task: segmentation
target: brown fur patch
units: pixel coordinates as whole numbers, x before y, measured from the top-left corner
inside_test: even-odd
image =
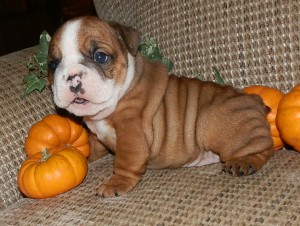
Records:
[[[101,141],[115,152],[114,174],[99,187],[98,194],[107,197],[124,194],[132,189],[140,180],[147,167],[155,169],[181,167],[198,160],[206,153],[211,152],[220,156],[221,161],[225,163],[227,172],[237,175],[247,175],[261,168],[274,153],[272,140],[269,125],[266,119],[266,108],[261,99],[256,96],[246,94],[230,86],[223,86],[210,82],[204,82],[199,80],[169,76],[165,66],[156,62],[151,62],[137,53],[135,59],[135,75],[129,89],[119,101],[114,112],[105,118],[116,135],[116,140],[107,139],[104,137]],[[99,49],[113,56],[111,62],[102,68],[119,85],[123,84],[127,74],[128,61],[127,55],[135,50],[135,46],[138,40],[134,31],[118,25],[111,25],[92,17],[83,17],[78,39],[80,48],[83,55],[90,57],[95,48]],[[59,29],[50,48],[55,48],[55,43],[59,42],[61,32]],[[100,145],[94,144],[95,149]]]

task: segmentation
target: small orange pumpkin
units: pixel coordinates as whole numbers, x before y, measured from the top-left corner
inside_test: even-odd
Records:
[[[28,136],[25,142],[25,151],[29,158],[30,157],[38,153],[45,148],[52,149],[50,148],[59,147],[63,145],[71,145],[81,151],[85,157],[88,157],[90,153],[90,147],[88,138],[88,134],[85,128],[81,125],[73,121],[67,117],[64,117],[56,114],[52,114],[45,117],[33,125],[28,132]]]
[[[77,186],[83,181],[87,174],[88,166],[86,158],[80,151],[73,147],[69,146],[64,146],[60,148],[54,148],[58,150],[51,150],[45,149],[41,152],[26,160],[22,165],[18,173],[18,185],[22,193],[28,197],[41,199],[42,198],[50,198],[68,191]]]
[[[284,93],[279,90],[278,89],[265,86],[258,85],[254,85],[244,88],[244,91],[249,94],[254,94],[259,95],[262,99],[265,105],[267,105],[272,110],[267,114],[267,119],[270,125],[271,133],[273,141],[274,148],[279,151],[284,145],[276,125],[276,121],[277,111],[278,105],[284,95]]]
[[[280,133],[280,135],[285,142],[289,145],[293,147],[296,151],[300,152],[300,84],[296,86],[293,89],[283,97],[278,107],[278,111],[276,121],[276,123]]]

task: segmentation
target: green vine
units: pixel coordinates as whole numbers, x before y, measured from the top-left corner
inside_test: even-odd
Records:
[[[24,91],[23,96],[25,96],[36,90],[40,92],[42,92],[46,86],[47,82],[47,61],[48,49],[49,43],[51,39],[50,35],[45,31],[43,31],[40,36],[39,40],[38,53],[31,58],[27,64],[28,72],[28,74],[24,77],[24,81],[26,85],[26,87]]]
[[[42,92],[47,84],[47,61],[48,49],[49,43],[51,39],[50,35],[45,31],[43,31],[40,36],[38,50],[38,54],[33,56],[27,64],[28,74],[24,77],[24,81],[26,85],[23,96],[26,96],[32,92],[38,90],[36,91]],[[157,45],[153,38],[149,38],[142,42],[139,47],[139,51],[145,56],[151,60],[155,60],[159,61],[163,63],[167,66],[169,72],[174,66],[172,61],[166,58],[161,54]]]
[[[154,61],[158,61],[166,65],[166,66],[169,72],[170,71],[172,70],[174,66],[173,62],[169,59],[163,56],[160,51],[158,45],[155,41],[154,38],[149,38],[145,40],[139,45],[139,50],[141,53],[143,55],[149,59]]]
[[[40,36],[39,40],[38,53],[32,57],[28,63],[27,62],[28,74],[24,78],[24,82],[26,85],[23,96],[26,96],[32,92],[38,90],[36,91],[42,92],[47,84],[47,61],[48,49],[49,43],[51,39],[50,35],[45,31],[43,31]],[[154,61],[158,61],[166,65],[166,66],[170,72],[173,69],[174,65],[172,61],[161,54],[158,44],[155,42],[154,38],[147,38],[139,45],[139,49],[140,53],[149,59]],[[225,84],[221,74],[215,66],[213,69],[216,82],[220,84]]]

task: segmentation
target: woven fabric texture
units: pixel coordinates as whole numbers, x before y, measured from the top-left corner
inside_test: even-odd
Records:
[[[135,189],[125,196],[109,199],[95,198],[95,192],[99,184],[113,173],[113,156],[108,156],[89,165],[89,170],[86,180],[78,187],[57,197],[44,200],[35,200],[22,197],[17,186],[17,173],[25,156],[23,147],[27,132],[32,125],[46,115],[55,112],[51,91],[47,89],[40,93],[34,93],[22,99],[24,87],[22,80],[27,72],[26,65],[30,56],[36,53],[38,48],[34,47],[0,57],[0,99],[1,103],[0,116],[0,143],[1,147],[0,164],[0,225],[71,225],[230,225],[300,225],[300,154],[292,150],[281,150],[256,174],[246,177],[235,178],[221,173],[222,165],[216,164],[202,167],[167,170],[149,170]],[[255,84],[263,84],[279,88],[285,93],[300,82],[299,68],[300,58],[300,2],[296,0],[278,1],[272,0],[188,0],[94,0],[98,15],[106,20],[114,20],[134,27],[141,31],[143,38],[154,37],[163,53],[175,63],[174,72],[177,76],[198,77],[204,80],[214,80],[213,67],[219,68],[226,83],[239,87]]]
[[[17,173],[21,163],[25,159],[24,146],[24,141],[28,131],[32,124],[51,112],[54,112],[54,105],[52,101],[52,95],[48,88],[38,95],[34,94],[22,98],[25,87],[23,80],[28,71],[25,64],[29,61],[29,57],[37,53],[37,48],[30,48],[25,50],[1,57],[0,58],[0,66],[1,70],[0,75],[1,82],[0,91],[0,100],[1,104],[0,113],[0,125],[1,129],[0,134],[0,192],[0,208],[3,208],[15,202],[21,198],[21,196],[16,184],[17,180]]]
[[[258,174],[247,177],[235,178],[221,173],[222,166],[218,164],[195,168],[186,168],[170,170],[149,170],[139,185],[131,192],[125,196],[109,199],[103,199],[95,196],[95,189],[112,171],[113,159],[111,155],[89,165],[89,173],[83,184],[69,192],[54,198],[43,200],[24,199],[0,212],[0,225],[40,225],[55,226],[60,225],[69,226],[80,225],[84,226],[95,225],[166,225],[231,225],[297,225],[300,221],[300,188],[299,176],[300,172],[300,155],[292,151],[280,151]]]
[[[141,31],[143,38],[154,37],[159,44],[164,54],[175,62],[174,73],[180,76],[199,77],[204,80],[213,80],[213,67],[217,67],[222,74],[226,83],[241,87],[253,84],[265,84],[286,91],[296,84],[300,82],[299,70],[300,56],[300,13],[300,2],[293,0],[282,1],[266,0],[262,1],[238,0],[223,1],[217,0],[180,0],[168,1],[154,0],[150,1],[142,0],[127,0],[125,5],[123,0],[108,0],[106,1],[95,1],[97,12],[100,17],[106,20],[114,20],[132,26]]]

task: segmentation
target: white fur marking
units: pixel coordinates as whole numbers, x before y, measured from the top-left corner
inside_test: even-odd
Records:
[[[78,63],[82,58],[82,56],[79,50],[79,46],[77,37],[79,37],[78,33],[81,25],[81,20],[76,20],[71,22],[67,23],[62,33],[62,37],[60,45],[62,53],[63,58],[62,62],[64,66],[66,66],[70,64]]]
[[[203,153],[205,154],[200,154],[197,159],[196,158],[193,162],[185,164],[184,167],[188,167],[201,166],[216,163],[220,162],[220,158],[219,155],[216,154],[211,151],[207,151]]]
[[[101,121],[96,122],[96,130],[98,135],[99,133],[99,139],[102,139],[106,137],[111,137],[112,135],[115,139],[116,135],[114,129],[110,126],[109,126],[105,120],[101,120]]]
[[[96,134],[98,139],[103,142],[106,141],[110,143],[106,143],[104,144],[113,149],[115,149],[116,145],[116,136],[115,129],[109,125],[106,121],[107,120],[102,120],[98,121],[88,121],[86,122],[91,131]]]

